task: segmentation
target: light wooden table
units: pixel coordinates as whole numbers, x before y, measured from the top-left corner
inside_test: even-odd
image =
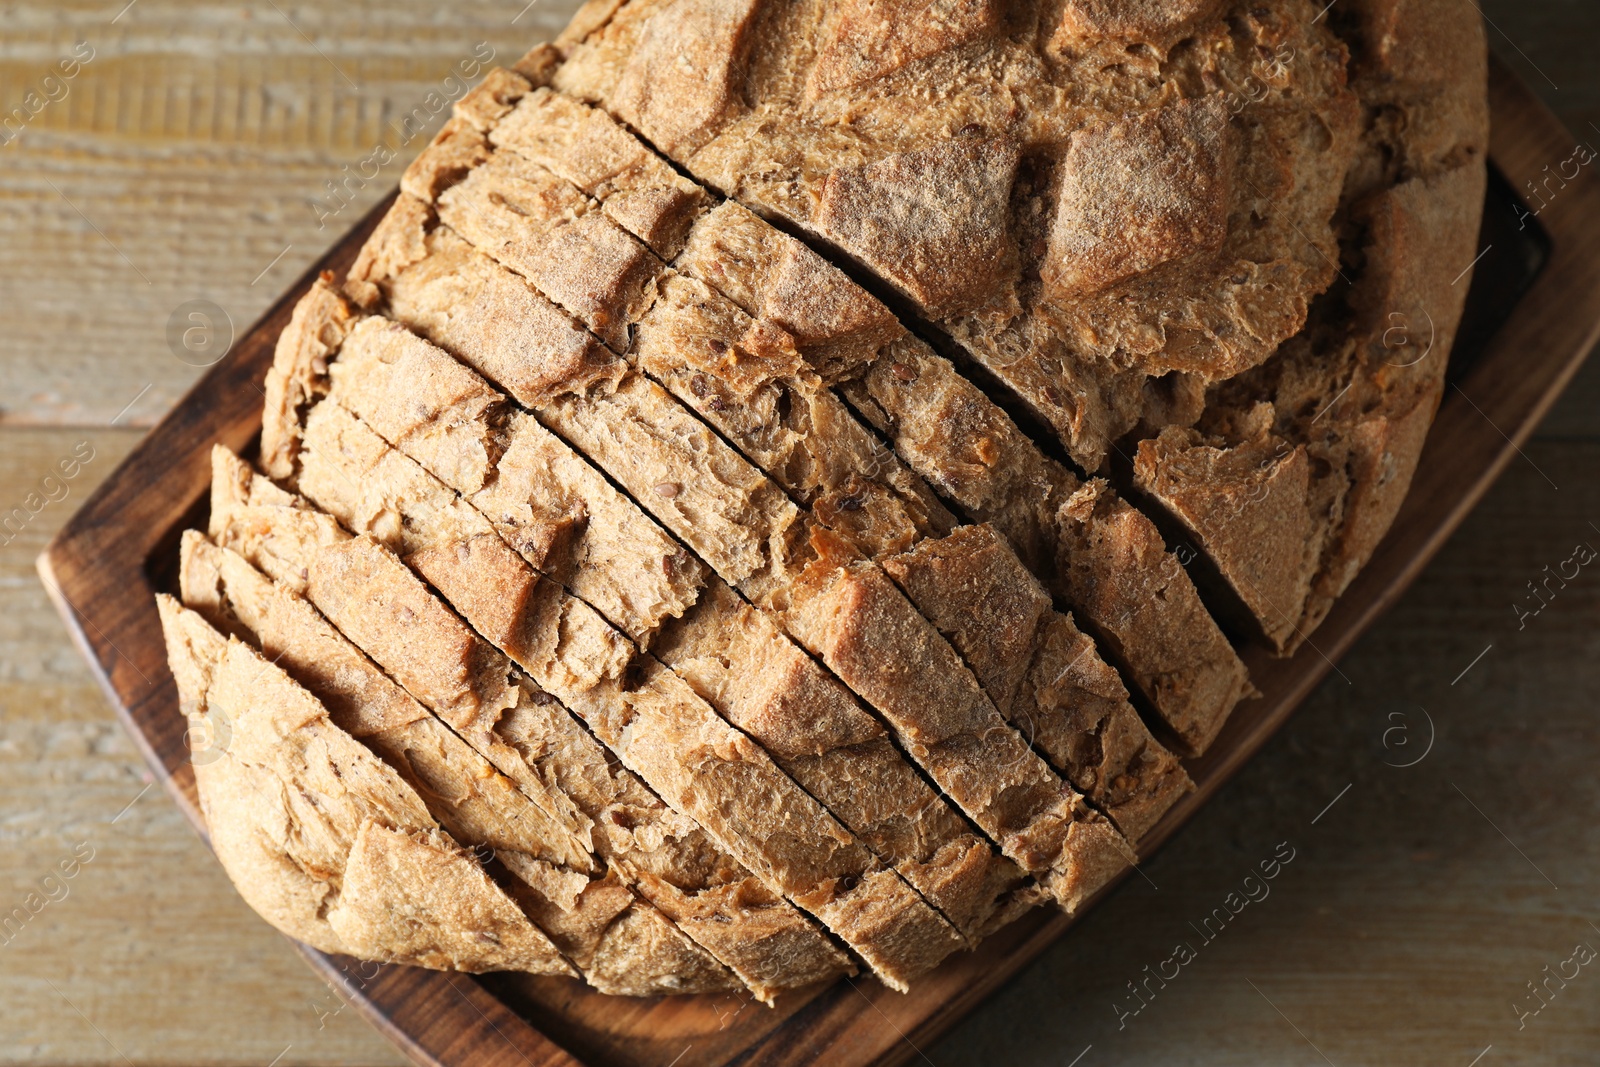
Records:
[[[328,193],[381,144],[398,149],[404,117],[451,94],[451,73],[491,49],[502,62],[561,24],[571,5],[491,0],[454,6],[417,0],[339,4],[25,0],[0,7],[0,109],[48,100],[0,156],[0,510],[44,504],[19,533],[0,532],[0,917],[36,906],[25,925],[0,930],[0,1061],[48,1064],[398,1064],[398,1055],[305,970],[286,942],[248,912],[121,733],[34,579],[31,560],[72,509],[197,375],[205,357],[168,342],[176,308],[206,300],[239,330],[399,176],[393,163],[342,202]],[[1408,1064],[1593,1063],[1600,1055],[1600,967],[1586,967],[1520,1028],[1514,1005],[1585,942],[1600,951],[1600,737],[1594,707],[1600,679],[1600,568],[1587,568],[1519,632],[1513,606],[1581,540],[1600,545],[1600,363],[1586,370],[1530,448],[1401,604],[1345,661],[1287,728],[1179,838],[1036,965],[925,1055],[933,1064]],[[1600,11],[1591,0],[1484,0],[1495,48],[1591,143],[1600,144]],[[1192,930],[1282,841],[1296,854],[1269,890],[1207,944]],[[1199,947],[1199,957],[1134,1016],[1127,983],[1144,979],[1181,939]],[[93,56],[69,82],[43,80],[74,49]],[[73,452],[93,456],[70,482],[42,480]]]

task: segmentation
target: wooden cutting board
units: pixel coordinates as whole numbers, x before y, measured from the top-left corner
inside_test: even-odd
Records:
[[[1266,741],[1351,644],[1403,591],[1508,463],[1600,335],[1600,180],[1586,169],[1534,218],[1526,217],[1515,192],[1571,156],[1575,138],[1498,62],[1491,68],[1491,184],[1468,309],[1451,361],[1448,389],[1408,499],[1388,538],[1306,647],[1287,660],[1250,648],[1243,653],[1263,697],[1242,704],[1206,756],[1187,765],[1197,785],[1140,844],[1145,857],[1161,845]],[[910,995],[894,994],[866,978],[792,995],[774,1010],[735,995],[634,1000],[597,995],[572,981],[512,975],[473,977],[356,961],[301,948],[307,960],[417,1063],[671,1067],[729,1064],[895,1064],[914,1058],[923,1046],[1063,934],[1072,921],[1057,912],[1037,910],[921,981]],[[347,235],[240,340],[70,520],[39,560],[39,574],[119,715],[172,795],[204,836],[179,712],[152,597],[175,586],[178,535],[185,528],[204,525],[210,446],[219,441],[249,455],[260,429],[261,386],[277,335],[318,270],[343,273],[388,201]]]

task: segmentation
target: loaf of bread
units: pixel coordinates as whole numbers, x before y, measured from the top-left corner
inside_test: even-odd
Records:
[[[1237,649],[1250,642],[1287,655],[1308,638],[1389,529],[1418,462],[1465,297],[1485,179],[1486,57],[1479,23],[1444,0],[933,0],[589,0],[559,40],[487,75],[403,176],[400,192],[346,276],[315,282],[278,341],[254,461],[217,447],[207,529],[183,537],[179,597],[159,600],[183,715],[217,740],[194,762],[216,854],[253,908],[282,931],[323,950],[438,968],[565,975],[617,996],[746,990],[761,1000],[865,970],[898,991],[1039,903],[1076,911],[1134,862],[1136,845],[1192,785],[1181,761],[1204,753],[1252,687]]]

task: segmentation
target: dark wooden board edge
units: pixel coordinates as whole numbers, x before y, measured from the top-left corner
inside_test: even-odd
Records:
[[[1257,685],[1272,697],[1241,707],[1207,756],[1190,764],[1199,788],[1173,808],[1140,845],[1146,857],[1162,844],[1266,741],[1363,631],[1395,601],[1506,467],[1600,336],[1600,180],[1585,173],[1548,206],[1538,220],[1551,239],[1551,254],[1545,270],[1441,407],[1409,496],[1389,536],[1306,648],[1287,661],[1252,652],[1247,655]],[[293,286],[124,461],[62,529],[38,560],[41,578],[100,684],[148,762],[203,836],[175,693],[165,662],[146,563],[174,534],[204,492],[208,451],[214,440],[245,450],[259,427],[260,383],[293,304],[321,270],[341,274],[384,210],[385,200]],[[1043,951],[1073,920],[1042,910],[1020,919],[971,953],[954,958],[906,997],[869,981],[838,983],[738,1056],[734,1062],[765,1067],[814,1062],[856,1065],[903,1063]],[[417,1064],[576,1065],[578,1061],[470,977],[335,958],[299,946],[313,968]],[[1571,153],[1572,135],[1498,60],[1491,65],[1492,158],[1515,188]]]

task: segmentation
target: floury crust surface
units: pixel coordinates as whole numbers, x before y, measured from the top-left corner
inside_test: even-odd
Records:
[[[1320,14],[1308,0],[801,1],[596,0],[559,40],[484,78],[402,180],[403,193],[339,289],[320,282],[296,309],[267,381],[259,472],[219,457],[210,539],[185,537],[183,601],[160,604],[184,711],[198,726],[228,716],[235,746],[195,770],[217,853],[249,902],[281,929],[325,950],[451,969],[577,974],[604,991],[643,995],[749,987],[764,1001],[855,967],[823,928],[896,989],[1042,899],[1074,910],[1127,865],[1137,840],[1190,784],[1176,757],[1204,751],[1250,686],[1237,655],[1158,529],[1182,530],[1206,552],[1243,616],[1232,631],[1287,653],[1302,643],[1371,555],[1402,501],[1439,399],[1483,191],[1486,118],[1482,28],[1441,0],[1356,0]],[[1394,312],[1434,322],[1431,348],[1387,331]]]

